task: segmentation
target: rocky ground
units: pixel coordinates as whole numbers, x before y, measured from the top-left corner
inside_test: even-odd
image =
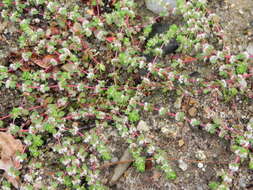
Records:
[[[211,135],[201,129],[193,129],[186,122],[176,126],[167,118],[162,119],[158,116],[151,114],[143,113],[142,119],[148,123],[153,129],[153,139],[159,144],[161,148],[167,150],[171,159],[171,163],[178,174],[178,179],[173,182],[165,180],[161,173],[155,169],[149,170],[143,174],[137,173],[135,169],[131,167],[126,171],[124,175],[112,189],[119,190],[135,189],[148,190],[204,190],[208,189],[208,182],[217,180],[217,173],[228,168],[227,163],[236,158],[230,151],[229,144],[229,140],[222,140],[215,135]],[[218,15],[217,20],[224,31],[226,45],[231,47],[231,53],[237,53],[241,51],[250,50],[253,34],[253,3],[249,0],[218,0],[209,2],[210,11]],[[235,113],[230,111],[230,106],[225,104],[216,104],[202,95],[198,97],[192,97],[196,104],[196,109],[189,110],[189,114],[198,115],[201,119],[208,115],[204,110],[213,106],[217,108],[216,113],[222,112],[229,115],[230,118],[241,118],[244,114],[249,116],[253,114],[253,102],[245,105],[240,104],[241,108]],[[253,189],[253,172],[243,166],[240,170],[236,180],[232,189],[238,190],[249,189]],[[170,107],[175,100],[170,97],[165,97],[158,92],[152,99],[156,103]],[[193,72],[197,70],[203,77],[213,72],[208,65],[206,66],[192,65],[189,69],[189,73]],[[147,16],[155,16],[153,13],[144,8],[144,2],[140,2],[139,14],[144,18]],[[195,155],[200,151],[204,154],[206,163],[200,166]],[[180,23],[180,18],[172,16],[165,19],[169,23]],[[166,136],[159,131],[165,126],[170,127],[170,133]],[[123,150],[120,150],[118,156],[123,155]],[[112,170],[106,170],[109,176]],[[116,149],[121,149],[119,145]]]

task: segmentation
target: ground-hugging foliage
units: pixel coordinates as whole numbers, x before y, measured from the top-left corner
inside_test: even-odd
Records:
[[[210,182],[210,189],[227,189],[232,186],[233,176],[242,163],[247,163],[249,168],[253,169],[252,145],[253,139],[253,118],[248,115],[246,124],[241,128],[235,125],[228,126],[216,118],[211,118],[206,124],[199,118],[189,118],[183,110],[170,108],[166,105],[158,108],[154,104],[142,100],[147,96],[152,96],[153,91],[160,91],[164,93],[173,92],[177,95],[187,94],[208,96],[214,92],[218,94],[222,103],[229,103],[234,100],[240,99],[247,102],[252,98],[252,78],[253,70],[250,55],[244,52],[236,55],[231,55],[229,48],[222,44],[223,32],[216,20],[216,15],[209,12],[205,1],[190,0],[186,2],[178,0],[178,8],[174,12],[182,17],[182,24],[178,25],[174,24],[169,27],[167,32],[155,36],[147,41],[151,29],[152,22],[142,25],[136,12],[136,4],[133,0],[111,1],[23,0],[4,0],[0,8],[2,20],[15,25],[18,29],[18,50],[10,54],[5,62],[0,67],[0,84],[2,88],[17,89],[31,107],[14,107],[7,117],[2,117],[0,123],[2,127],[21,139],[27,148],[24,154],[20,155],[20,159],[29,172],[12,174],[22,176],[23,182],[20,189],[33,189],[33,184],[53,161],[57,166],[57,171],[51,172],[48,184],[43,184],[41,189],[108,189],[100,180],[98,168],[106,161],[111,161],[113,153],[108,145],[109,137],[104,134],[111,128],[117,128],[118,136],[127,143],[134,160],[134,165],[138,171],[144,172],[146,159],[150,157],[157,167],[164,171],[168,180],[174,180],[177,176],[166,157],[166,150],[162,150],[145,135],[146,131],[139,130],[137,127],[142,111],[156,112],[162,116],[166,115],[175,122],[189,122],[192,127],[202,126],[205,130],[222,138],[228,138],[231,142],[231,150],[237,155],[237,159],[229,164],[229,170],[222,173],[222,182]],[[211,64],[216,71],[214,79],[198,78],[193,78],[191,74],[182,72],[187,69],[187,64],[196,61]],[[163,46],[174,39],[180,44],[177,53],[164,60]],[[51,151],[53,158],[46,163],[42,156]],[[145,55],[153,54],[153,61],[147,61]],[[1,184],[6,190],[11,185],[5,181]],[[16,121],[22,119],[28,125],[20,125]]]

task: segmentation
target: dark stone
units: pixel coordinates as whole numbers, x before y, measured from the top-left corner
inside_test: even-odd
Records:
[[[150,33],[145,42],[145,45],[148,41],[148,40],[152,38],[156,35],[158,35],[166,32],[169,30],[170,24],[164,23],[155,23],[152,25],[152,29]],[[163,55],[166,55],[171,53],[175,53],[178,48],[179,48],[179,43],[175,40],[177,39],[171,39],[169,43],[165,44],[162,49],[163,51]],[[147,62],[151,62],[154,60],[155,56],[151,54],[144,54],[144,58],[145,57]],[[148,70],[146,69],[141,69],[140,68],[139,73],[141,76],[145,76],[148,72]],[[158,44],[153,48],[157,47],[161,47],[162,44]]]
[[[152,29],[151,32],[150,32],[148,37],[147,39],[153,38],[156,34],[161,34],[169,30],[170,24],[162,23],[155,23],[152,25]]]
[[[164,55],[172,53],[176,53],[175,52],[179,47],[179,46],[178,42],[174,39],[171,40],[171,41],[162,48],[163,49],[163,53]]]
[[[139,69],[139,73],[137,73],[141,76],[144,76],[148,74],[148,70],[144,68],[140,68],[142,69]]]
[[[200,77],[201,75],[199,72],[195,71],[191,73],[188,75],[191,77]]]
[[[147,62],[152,62],[154,58],[155,57],[149,54],[148,55],[144,55],[146,59]]]
[[[169,30],[170,24],[164,23],[155,23],[152,25],[152,29],[149,35],[146,40],[146,42],[150,39],[157,35],[167,32]],[[179,47],[179,43],[175,40],[177,39],[172,39],[169,43],[165,44],[162,49],[163,49],[163,55],[166,55],[171,53],[175,53],[175,52]],[[149,55],[145,55],[147,61],[150,61],[152,56],[152,60],[153,58],[153,56]],[[161,44],[158,44],[157,46],[159,47],[159,45],[161,46]]]

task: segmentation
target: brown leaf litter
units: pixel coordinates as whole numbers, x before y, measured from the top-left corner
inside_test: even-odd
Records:
[[[16,157],[16,153],[18,152],[22,153],[23,151],[23,146],[20,140],[14,139],[14,138],[10,133],[6,132],[0,132],[0,157],[1,155],[0,164],[0,169],[4,170],[5,171],[4,175],[9,182],[13,184],[14,187],[18,188],[20,184],[19,183],[19,178],[17,177],[13,177],[10,173],[10,169],[12,168],[17,169],[21,169],[22,166],[20,165],[19,161],[17,161]]]

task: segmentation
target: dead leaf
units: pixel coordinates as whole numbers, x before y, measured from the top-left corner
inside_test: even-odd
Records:
[[[6,22],[2,22],[0,25],[0,33],[2,33],[8,25],[8,24],[7,20]]]
[[[30,67],[26,66],[21,66],[20,69],[21,71],[26,72],[31,70]]]
[[[116,165],[118,166],[114,169],[114,173],[111,179],[110,184],[115,184],[119,178],[123,175],[128,168],[130,166],[131,162],[127,162],[127,163]],[[128,149],[126,149],[121,158],[120,161],[132,160],[132,155],[130,154]]]
[[[178,142],[179,147],[182,147],[185,143],[183,139],[180,139]]]
[[[3,169],[5,172],[5,174],[4,174],[7,180],[11,183],[17,188],[19,187],[19,178],[14,178],[10,175],[8,173],[10,168],[21,169],[22,166],[16,158],[16,153],[19,152],[21,153],[23,150],[23,146],[20,140],[14,139],[14,138],[10,133],[4,132],[0,132],[0,157],[1,155],[0,164],[0,169]]]
[[[73,63],[68,63],[64,65],[63,64],[62,68],[64,71],[71,72],[75,71],[79,68]]]
[[[20,178],[18,177],[14,177],[7,174],[7,173],[6,171],[3,175],[8,181],[9,182],[16,188],[18,189],[20,186]]]
[[[154,181],[158,181],[162,174],[160,172],[156,171],[154,171],[152,177],[150,178]]]
[[[94,15],[94,11],[90,9],[89,9],[85,11],[88,13],[87,14],[91,15],[92,17]]]
[[[189,102],[188,101],[189,105],[194,105],[198,103],[199,102],[195,99],[190,97]]]
[[[54,58],[55,61],[57,57],[56,55],[48,55],[44,56],[42,60],[38,59],[33,61],[35,62],[34,63],[41,67],[45,69],[47,69],[51,66],[51,62]]]

